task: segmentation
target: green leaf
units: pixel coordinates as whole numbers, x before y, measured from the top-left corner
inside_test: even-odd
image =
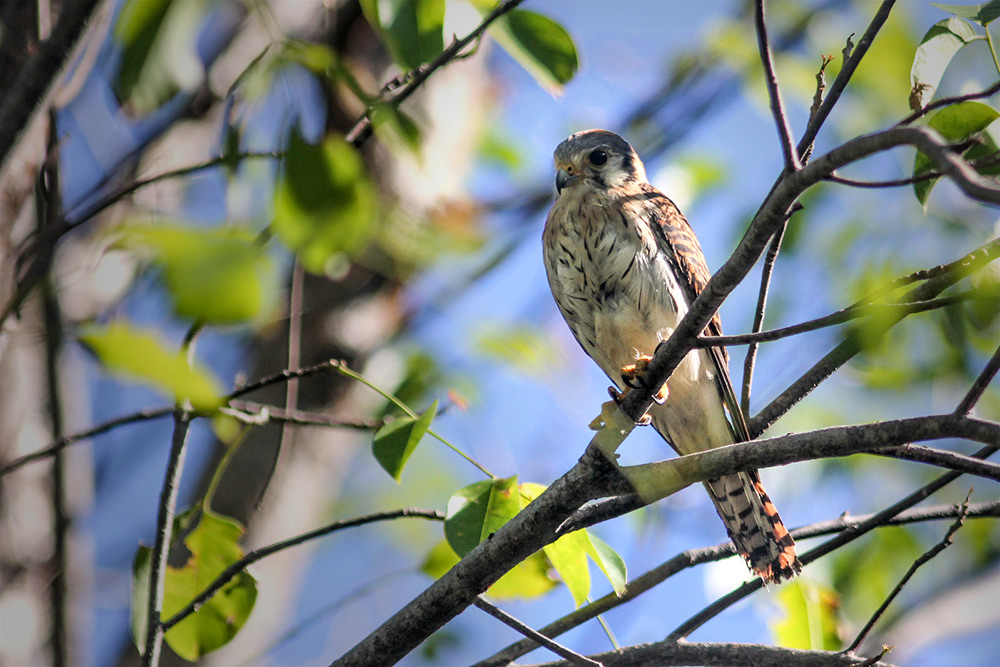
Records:
[[[114,85],[116,95],[136,113],[146,113],[155,109],[180,90],[193,90],[204,78],[204,67],[196,52],[195,43],[198,33],[197,28],[206,3],[194,2],[174,2],[170,0],[128,0],[115,24],[114,36],[122,48],[122,60]]]
[[[148,626],[147,612],[151,577],[152,548],[139,545],[133,564],[131,583],[130,628],[134,644],[140,652],[144,651]]]
[[[473,343],[477,352],[489,358],[507,365],[530,377],[548,377],[555,361],[561,360],[561,354],[558,348],[540,327],[523,323],[509,326],[499,325],[485,325],[473,334]]]
[[[1000,17],[1000,0],[992,0],[989,2],[973,5],[959,5],[932,3],[932,5],[949,13],[969,19],[974,20],[985,27],[987,25],[994,20]]]
[[[781,587],[777,592],[777,601],[784,611],[784,619],[771,625],[777,644],[783,647],[807,650],[839,651],[842,647],[842,642],[837,629],[839,621],[838,614],[838,596],[833,590],[811,581],[798,579]]]
[[[377,430],[374,435],[373,442],[373,454],[381,466],[399,483],[402,471],[408,459],[429,428],[438,408],[436,399],[425,412],[416,418],[407,416],[395,419]]]
[[[979,102],[965,102],[959,104],[943,108],[929,119],[928,126],[936,130],[949,142],[960,142],[982,132],[1000,116],[996,109]],[[939,177],[914,183],[914,190],[918,200],[925,208],[931,190],[939,179]],[[991,137],[984,133],[985,146],[974,147],[965,152],[966,158],[986,156],[996,152],[996,146]],[[914,177],[935,169],[934,163],[923,152],[918,152],[915,158],[913,172]]]
[[[609,545],[595,535],[588,532],[590,547],[588,554],[594,561],[608,579],[617,595],[621,596],[625,591],[627,583],[627,571],[626,564],[619,554],[612,549]]]
[[[499,44],[547,90],[554,95],[561,93],[563,85],[572,79],[579,66],[576,47],[569,33],[559,24],[546,16],[527,10],[515,9],[493,23],[489,30]],[[485,16],[494,9],[494,3],[488,0],[473,0],[474,6]]]
[[[504,479],[485,480],[471,484],[455,492],[449,499],[444,527],[446,539],[457,554],[463,557],[517,514],[521,507],[517,485],[517,476]]]
[[[953,57],[962,47],[978,38],[974,29],[969,23],[959,18],[953,17],[937,23],[928,30],[915,52],[910,76],[911,84],[911,108],[916,110],[924,107],[932,99],[945,71]]]
[[[221,406],[221,387],[211,373],[196,364],[190,366],[185,354],[168,350],[166,344],[152,333],[141,331],[123,322],[115,322],[103,328],[89,327],[79,339],[91,350],[108,370],[136,379],[151,385],[173,397],[178,403],[188,400],[194,409],[201,411],[212,411]]]
[[[375,191],[367,176],[361,159],[356,150],[340,137],[332,136],[315,145],[307,143],[297,132],[293,130],[282,173],[276,186],[273,231],[283,243],[299,253],[304,267],[314,273],[321,273],[335,254],[356,251],[369,236],[376,209]]]
[[[120,245],[133,248],[146,248],[152,252],[154,264],[162,268],[164,281],[171,295],[175,311],[181,316],[208,323],[232,324],[247,321],[266,313],[277,295],[275,265],[257,246],[253,235],[245,230],[233,227],[203,228],[179,224],[161,224],[154,226],[129,227],[125,231]]]
[[[231,519],[205,511],[194,530],[183,540],[190,553],[188,560],[182,568],[167,567],[163,606],[163,618],[168,618],[185,607],[191,600],[215,580],[222,571],[243,557],[244,553],[238,542],[244,531],[240,525]],[[256,599],[256,581],[248,572],[242,571],[194,613],[177,624],[165,634],[165,640],[176,653],[187,660],[192,661],[228,643],[244,625],[252,610]]]
[[[529,599],[541,596],[557,586],[558,582],[550,576],[551,569],[549,561],[541,550],[533,554],[506,573],[487,590],[488,595],[495,599]]]
[[[451,547],[447,540],[441,540],[430,551],[421,566],[421,571],[436,579],[439,578],[459,562],[460,558]]]
[[[382,36],[396,64],[404,70],[412,70],[432,60],[444,50],[443,28],[445,9],[445,0],[362,0],[361,5],[366,19]]]
[[[419,155],[422,134],[420,128],[413,119],[390,104],[381,103],[374,106],[370,116],[374,133],[381,141],[391,148],[402,148]]]

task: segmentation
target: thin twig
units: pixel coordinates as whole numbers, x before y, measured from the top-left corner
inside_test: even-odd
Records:
[[[855,653],[864,640],[889,606],[920,567],[935,557],[953,543],[953,535],[962,527],[966,518],[969,502],[969,494],[961,505],[958,515],[942,539],[929,550],[916,559],[894,588],[868,620],[848,647],[843,652],[849,654]]]
[[[1000,347],[998,347],[963,399],[956,408],[955,414],[969,414],[983,394],[991,381],[1000,369]]]
[[[122,425],[155,419],[173,414],[173,407],[162,407],[144,410],[128,415],[114,418],[81,432],[63,436],[45,448],[13,459],[0,466],[0,476],[10,473],[29,463],[49,458],[66,447],[77,442],[111,430]]]
[[[816,137],[823,124],[842,94],[855,71],[887,19],[896,0],[883,0],[868,27],[853,52],[845,60],[841,69],[830,88],[826,98],[810,121],[797,147],[797,151],[800,156],[811,152],[811,148]]]
[[[984,90],[979,92],[951,97],[943,98],[933,102],[916,111],[899,122],[896,126],[908,125],[933,110],[943,107],[983,98],[990,97],[1000,92],[1000,80],[993,84]]]
[[[801,166],[798,153],[791,137],[791,131],[782,101],[773,59],[768,41],[767,31],[764,13],[764,0],[756,0],[754,16],[760,57],[763,66],[770,103],[771,113],[777,129],[784,158],[785,170],[789,172],[799,170]]]
[[[833,326],[876,313],[903,314],[908,315],[942,308],[976,298],[977,294],[971,290],[958,294],[918,302],[880,303],[861,305],[853,305],[825,316],[797,324],[762,332],[721,336],[700,336],[697,340],[696,347],[730,346],[773,341]]]
[[[823,94],[826,88],[826,81],[825,70],[830,63],[834,59],[832,55],[821,55],[821,65],[815,76],[817,83],[809,115],[810,121],[815,117],[818,112],[823,100]]]
[[[757,334],[762,330],[770,284],[774,266],[790,219],[790,214],[772,238],[766,254],[762,270],[756,308],[751,333]],[[758,344],[752,341],[745,355],[740,405],[744,421],[750,417],[750,397]]]
[[[825,180],[836,183],[864,189],[875,189],[905,186],[942,177],[944,173],[934,170],[930,170],[915,176],[903,178],[878,181],[864,181],[842,177],[834,173],[828,176]],[[984,158],[970,161],[968,163],[977,169],[1000,164],[1000,156],[995,155]]]
[[[401,518],[413,517],[439,521],[443,521],[445,517],[441,512],[414,508],[404,508],[399,510],[387,511],[335,522],[309,532],[248,552],[244,557],[228,566],[200,593],[188,604],[162,623],[162,629],[166,631],[195,612],[230,581],[252,564],[270,555],[344,529],[377,522]]]
[[[225,402],[268,386],[288,381],[293,378],[301,378],[327,372],[336,372],[346,364],[340,360],[330,359],[309,366],[297,369],[286,369],[272,375],[264,377],[239,387],[224,398]]]
[[[343,419],[322,413],[298,410],[288,410],[277,406],[249,401],[233,400],[229,402],[233,410],[223,408],[223,412],[245,423],[260,425],[272,422],[285,423],[297,426],[313,426],[351,429],[368,431],[375,430],[393,421],[393,417],[352,420]]]
[[[948,469],[958,471],[996,481],[1000,481],[1000,465],[954,452],[932,448],[919,445],[907,444],[901,446],[876,449],[869,452],[874,455],[929,464]]]
[[[574,665],[581,665],[585,667],[601,667],[601,663],[573,651],[549,638],[495,606],[480,595],[472,602],[475,606],[492,616],[526,637],[536,642],[541,646],[564,658]]]
[[[653,569],[631,580],[622,596],[613,592],[562,617],[540,629],[545,635],[552,637],[558,636],[610,610],[627,603],[680,572],[705,563],[717,561],[737,555],[731,540],[721,544],[690,550],[680,553]],[[790,530],[791,534],[796,541],[842,532],[861,525],[876,515],[864,515],[854,516],[844,515],[834,519]],[[882,525],[903,525],[952,518],[956,516],[959,509],[955,504],[950,504],[902,511]],[[512,644],[479,663],[474,667],[496,667],[507,664],[537,647],[531,640],[522,640]],[[1000,518],[1000,500],[969,505],[967,516],[971,518]],[[569,520],[577,529],[591,523],[573,520],[585,515],[588,508],[582,508]]]
[[[456,39],[432,61],[415,71],[409,82],[386,102],[396,108],[414,93],[434,72],[460,57],[460,53],[470,44],[479,39],[491,24],[524,2],[524,0],[508,0],[498,5],[476,28],[462,39]],[[359,147],[371,135],[372,127],[369,108],[355,123],[345,136],[346,140]]]

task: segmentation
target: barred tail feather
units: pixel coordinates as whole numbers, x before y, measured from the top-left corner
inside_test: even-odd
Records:
[[[794,542],[763,487],[756,470],[722,477],[706,481],[705,485],[728,532],[739,553],[747,562],[753,571],[767,582],[779,583],[793,577],[801,571],[801,564],[796,556]]]

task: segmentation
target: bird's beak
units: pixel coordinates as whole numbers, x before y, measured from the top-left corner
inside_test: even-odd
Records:
[[[559,168],[556,173],[556,185],[557,193],[561,193],[562,190],[576,180],[577,180],[578,176],[569,174],[564,168]]]

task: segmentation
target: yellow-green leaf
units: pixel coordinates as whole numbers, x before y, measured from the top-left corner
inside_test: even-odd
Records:
[[[498,599],[526,599],[539,596],[549,591],[558,584],[549,574],[549,564],[541,552],[537,552],[502,576],[488,591],[489,596]],[[445,539],[432,548],[420,569],[431,577],[439,578],[459,562],[459,557]]]
[[[397,418],[378,429],[375,433],[373,439],[373,454],[381,466],[398,482],[406,462],[429,428],[438,408],[436,399],[423,414],[415,418],[408,416]]]
[[[808,650],[837,651],[842,648],[842,642],[838,632],[838,596],[833,590],[811,581],[798,579],[781,587],[776,593],[778,602],[784,612],[783,620],[771,624],[776,643],[782,647]]]
[[[966,5],[962,5],[931,3],[932,5],[952,14],[976,21],[985,27],[987,25],[994,20],[1000,17],[1000,0],[990,0],[989,2]]]
[[[517,483],[517,476],[511,478],[486,480],[471,484],[455,492],[449,500],[444,526],[446,539],[459,556],[464,556],[518,513],[520,505]]]
[[[123,246],[145,248],[152,252],[154,264],[162,269],[164,281],[171,295],[175,312],[196,321],[225,324],[243,322],[265,314],[277,295],[275,267],[271,259],[258,248],[251,233],[236,227],[202,228],[180,224],[162,224],[127,228],[122,241]]]
[[[329,260],[338,253],[349,253],[358,249],[368,238],[376,209],[375,191],[366,173],[361,159],[356,150],[339,136],[329,136],[318,144],[309,144],[297,132],[293,131],[275,194],[273,231],[285,245],[298,252],[304,267],[315,274],[323,272]]]
[[[934,129],[950,142],[959,142],[981,133],[981,139],[985,142],[985,146],[975,146],[964,153],[967,159],[974,159],[997,153],[996,143],[985,131],[1000,115],[997,110],[983,103],[970,101],[943,108],[929,119],[928,126]],[[918,200],[925,207],[931,190],[939,179],[935,178],[914,183],[914,190]],[[918,152],[914,160],[913,176],[916,177],[935,169],[933,161],[922,152]],[[995,170],[980,170],[987,173],[995,173]]]
[[[194,409],[201,411],[212,411],[221,406],[221,386],[212,374],[197,364],[189,365],[186,356],[182,352],[169,350],[164,342],[153,333],[138,330],[123,322],[116,322],[104,327],[89,327],[79,339],[91,350],[108,370],[149,384],[169,395],[177,402],[189,401]]]

